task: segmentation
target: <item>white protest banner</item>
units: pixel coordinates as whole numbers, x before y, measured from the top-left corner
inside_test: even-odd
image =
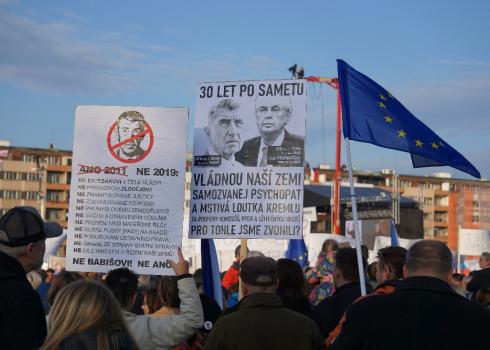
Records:
[[[459,228],[458,249],[458,255],[479,256],[483,252],[490,251],[490,231],[481,229],[469,229]]]
[[[170,259],[176,260],[177,247],[181,245],[185,181],[186,137],[188,114],[187,108],[78,106],[76,112],[67,249],[67,270],[104,272],[121,267],[128,267],[137,273],[161,275],[173,273],[166,261]]]
[[[306,84],[304,80],[281,80],[277,81],[254,81],[206,83],[198,85],[192,169],[189,238],[253,238],[286,239],[301,238],[303,213],[304,145],[306,106]]]

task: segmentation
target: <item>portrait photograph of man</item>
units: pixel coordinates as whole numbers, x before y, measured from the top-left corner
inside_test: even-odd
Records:
[[[119,146],[114,148],[114,153],[121,159],[119,160],[137,161],[143,158],[146,154],[147,148],[147,144],[146,140],[148,133],[144,133],[147,129],[144,115],[137,111],[126,111],[119,116],[116,122],[116,126],[112,137],[116,139],[114,144]]]
[[[304,137],[295,134],[288,131],[286,127],[293,117],[293,105],[290,97],[278,96],[257,96],[255,103],[255,118],[259,136],[250,139],[244,142],[243,146],[240,151],[236,155],[236,159],[244,165],[253,167],[257,166],[261,167],[271,165],[270,159],[272,152],[282,154],[290,154],[294,152],[296,156],[295,166],[298,162],[298,158],[302,164],[304,157]]]
[[[240,105],[232,99],[224,99],[212,106],[208,113],[207,124],[203,129],[208,141],[208,148],[205,156],[220,156],[220,166],[227,167],[242,167],[242,164],[236,161],[235,155],[241,148],[243,144],[243,138],[242,133],[244,130],[244,121],[240,109]]]

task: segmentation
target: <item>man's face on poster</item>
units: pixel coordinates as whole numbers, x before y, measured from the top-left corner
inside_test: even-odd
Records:
[[[282,97],[262,97],[258,96],[256,102],[256,120],[258,129],[261,135],[274,134],[280,132],[290,120],[290,114],[287,108],[290,104],[288,100]]]
[[[243,144],[241,133],[242,133],[244,126],[243,118],[241,117],[236,109],[232,111],[226,109],[220,108],[216,110],[216,116],[207,129],[208,137],[214,151],[228,160],[232,155],[240,150]]]
[[[129,139],[135,136],[144,131],[144,126],[142,122],[138,121],[131,121],[127,119],[121,119],[118,124],[119,142],[124,141]],[[136,155],[140,145],[143,137],[139,137],[126,143],[120,147],[122,154],[128,157],[132,157]]]

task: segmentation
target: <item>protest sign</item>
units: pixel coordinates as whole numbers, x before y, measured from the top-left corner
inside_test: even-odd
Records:
[[[288,239],[301,238],[303,213],[304,145],[306,106],[306,84],[304,80],[281,80],[277,81],[256,81],[205,83],[198,85],[192,169],[189,238],[225,238],[229,239],[244,238]]]
[[[78,106],[76,113],[67,248],[67,270],[104,272],[121,267],[128,267],[137,273],[161,275],[173,273],[166,259],[176,260],[177,247],[181,245],[185,179],[186,139],[188,112],[187,108],[112,107],[94,106]]]
[[[471,229],[459,228],[458,243],[458,255],[479,256],[483,252],[490,251],[490,231],[482,229]]]

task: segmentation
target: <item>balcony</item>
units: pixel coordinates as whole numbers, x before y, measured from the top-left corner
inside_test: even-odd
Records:
[[[71,166],[65,165],[48,165],[47,168],[48,171],[59,172],[68,172],[71,170]]]
[[[447,228],[448,226],[448,222],[444,221],[434,221],[434,227]]]
[[[434,205],[433,210],[434,208],[434,211],[444,212],[448,212],[449,208],[448,206],[442,205],[436,205],[438,204]]]
[[[70,189],[70,185],[69,184],[59,183],[46,183],[46,189],[49,190],[63,190],[67,191]]]
[[[449,196],[449,191],[440,190],[436,189],[435,191],[434,189],[434,195],[437,197],[444,197]]]
[[[46,208],[49,209],[68,209],[69,207],[69,203],[66,201],[46,201]]]

